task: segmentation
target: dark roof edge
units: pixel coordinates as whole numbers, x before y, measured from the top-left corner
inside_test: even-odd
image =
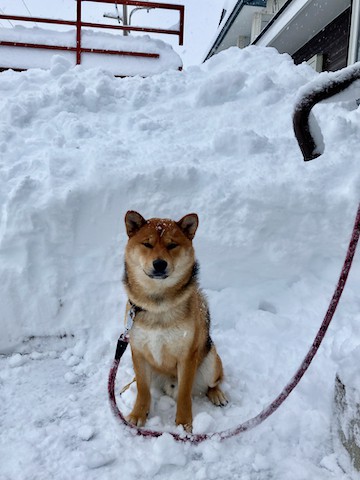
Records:
[[[226,33],[231,26],[235,20],[238,14],[241,10],[244,5],[244,0],[238,0],[238,1],[232,11],[217,37],[216,38],[214,42],[204,60],[205,61],[209,59],[212,55],[223,39]]]
[[[259,5],[254,5],[253,0],[238,0],[227,20],[219,33],[210,49],[205,58],[204,61],[208,60],[212,55],[214,51],[220,44],[224,38],[227,32],[231,27],[235,21],[242,8],[247,5],[254,6],[266,6],[261,4],[265,3],[266,5],[266,0],[258,0]]]

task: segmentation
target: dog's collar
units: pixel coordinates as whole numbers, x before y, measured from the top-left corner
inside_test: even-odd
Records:
[[[129,342],[129,333],[133,325],[136,316],[140,311],[144,311],[142,308],[136,305],[129,299],[128,301],[130,305],[130,307],[127,312],[126,323],[125,331],[121,334],[118,340],[117,347],[115,355],[115,361],[119,362],[122,356],[126,349]]]
[[[125,338],[128,340],[128,336],[131,329],[135,320],[136,315],[140,312],[145,310],[135,304],[129,299],[128,301],[130,306],[127,313],[126,322],[126,327],[123,336]]]
[[[128,299],[131,308],[129,309],[133,311],[135,315],[140,312],[142,311],[146,311],[141,307],[139,306],[134,303],[129,299],[129,301]]]
[[[127,325],[127,330],[130,330],[137,314],[140,312],[146,311],[141,307],[139,306],[134,303],[129,299],[130,308],[128,312]]]

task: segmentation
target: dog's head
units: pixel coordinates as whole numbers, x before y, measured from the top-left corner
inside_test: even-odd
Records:
[[[198,216],[193,213],[185,216],[177,222],[169,219],[154,218],[146,220],[138,213],[134,211],[127,211],[125,218],[126,229],[129,238],[125,256],[127,267],[131,268],[139,283],[148,282],[148,278],[157,283],[166,280],[166,284],[176,283],[187,274],[193,268],[195,260],[194,251],[192,244],[198,225]]]

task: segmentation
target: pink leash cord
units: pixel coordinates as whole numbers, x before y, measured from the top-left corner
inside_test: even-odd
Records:
[[[360,235],[360,204],[359,204],[352,234],[343,266],[336,288],[323,321],[308,352],[300,366],[293,377],[278,396],[264,409],[257,415],[232,429],[208,434],[181,434],[169,432],[176,441],[187,442],[194,444],[198,444],[206,440],[214,439],[223,440],[233,437],[239,434],[250,430],[259,425],[274,413],[283,403],[298,384],[310,365],[318,350],[322,342],[336,310],[349,274]],[[118,341],[115,357],[109,374],[108,383],[108,391],[111,408],[115,416],[132,431],[138,435],[148,438],[152,438],[162,436],[163,432],[140,428],[127,422],[127,421],[117,406],[115,392],[115,380],[121,357],[125,351],[128,344],[128,339],[126,335],[122,334]]]
[[[350,242],[340,276],[334,293],[324,319],[306,356],[295,374],[279,395],[273,400],[271,404],[257,415],[234,428],[219,432],[207,434],[182,435],[175,433],[170,433],[175,440],[197,444],[210,439],[215,439],[223,440],[250,430],[260,424],[275,412],[283,403],[298,384],[310,365],[318,350],[330,324],[337,307],[350,271],[360,234],[360,204],[359,204]],[[310,129],[309,118],[310,112],[315,104],[339,93],[350,86],[353,82],[360,79],[360,62],[337,72],[329,72],[329,78],[319,88],[316,84],[312,85],[312,91],[306,92],[296,105],[293,117],[294,132],[305,161],[317,158],[320,154],[317,143]],[[115,394],[115,381],[120,359],[128,344],[128,339],[126,333],[120,336],[114,360],[109,374],[108,385],[108,390],[111,407],[114,415],[133,431],[137,434],[149,438],[160,437],[162,432],[139,428],[127,422],[117,406]]]

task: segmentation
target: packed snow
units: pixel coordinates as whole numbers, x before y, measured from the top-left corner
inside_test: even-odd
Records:
[[[358,358],[360,334],[360,260],[358,252],[340,305],[324,342],[308,372],[283,406],[256,429],[224,442],[213,440],[197,445],[176,443],[168,432],[156,439],[141,439],[128,432],[110,412],[107,395],[107,378],[119,333],[123,330],[126,298],[122,287],[123,257],[126,236],[123,218],[128,209],[138,210],[143,216],[179,219],[187,213],[197,212],[201,222],[194,243],[201,268],[200,282],[208,297],[212,316],[212,335],[224,364],[226,377],[224,389],[231,403],[221,410],[203,398],[194,399],[194,432],[212,432],[234,427],[267,406],[291,378],[307,351],[322,320],[340,272],[360,196],[360,170],[357,155],[360,130],[360,113],[355,101],[322,104],[313,109],[326,143],[323,156],[304,164],[292,130],[292,114],[299,89],[319,76],[306,65],[295,66],[289,56],[270,49],[251,47],[241,50],[233,48],[217,55],[203,65],[144,78],[115,78],[103,69],[74,68],[64,57],[54,57],[49,71],[34,69],[21,73],[8,71],[0,74],[0,207],[0,283],[2,303],[0,313],[0,480],[164,479],[321,480],[356,478],[339,467],[341,453],[333,442],[333,394],[336,371],[345,369],[347,358]],[[175,402],[155,389],[147,427],[174,432]],[[120,389],[134,378],[129,350],[122,359],[117,382],[117,402],[123,413],[129,412],[136,396],[136,383],[120,397]],[[360,377],[354,373],[350,376],[356,384]]]

